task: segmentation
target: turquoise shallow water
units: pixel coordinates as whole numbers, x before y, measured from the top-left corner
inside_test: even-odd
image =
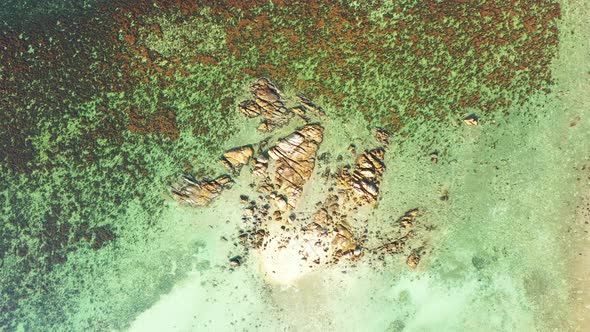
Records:
[[[422,222],[431,229],[421,235],[428,248],[416,271],[407,268],[404,256],[392,256],[383,267],[362,261],[318,269],[287,285],[269,285],[261,278],[256,260],[248,258],[238,269],[231,270],[227,260],[243,250],[234,241],[242,225],[241,193],[253,194],[247,167],[236,180],[236,185],[205,208],[183,207],[169,197],[168,187],[182,171],[212,177],[226,172],[217,160],[224,150],[265,139],[256,129],[258,120],[244,120],[235,109],[236,101],[248,96],[247,88],[255,77],[245,77],[237,70],[254,60],[218,57],[219,66],[188,65],[189,75],[175,74],[176,83],[160,91],[155,81],[139,82],[135,91],[107,94],[65,109],[59,116],[49,115],[34,119],[32,109],[44,109],[32,97],[27,107],[14,109],[15,121],[8,127],[20,129],[29,119],[34,129],[26,141],[35,152],[31,168],[16,170],[2,163],[2,266],[0,273],[3,329],[85,331],[120,330],[147,331],[316,331],[583,331],[588,325],[588,260],[587,209],[590,129],[588,92],[590,83],[588,4],[583,1],[563,1],[561,9],[559,51],[550,68],[555,83],[548,94],[538,91],[522,104],[512,106],[501,114],[462,108],[439,122],[408,118],[404,131],[393,135],[384,161],[386,165],[378,207],[364,215],[371,231],[381,230],[415,206],[424,211]],[[344,156],[342,163],[353,162],[347,148],[353,142],[359,150],[374,147],[371,131],[380,120],[361,113],[362,95],[390,103],[380,88],[391,85],[385,77],[364,81],[362,87],[343,83],[347,94],[359,93],[359,100],[346,99],[346,108],[321,93],[314,101],[328,113],[321,121],[326,133],[318,152]],[[190,52],[184,43],[196,43],[196,51],[216,54],[226,47],[220,27],[204,18],[211,12],[204,10],[199,18],[178,26],[159,18],[164,34],[184,36],[173,41],[138,34],[153,51]],[[101,107],[124,110],[126,122],[118,143],[99,132],[106,123],[115,122],[118,112],[101,112]],[[316,172],[307,186],[305,201],[311,205],[325,194]],[[162,107],[174,110],[178,136],[160,112]],[[294,101],[299,88],[277,80],[289,101]],[[466,126],[461,119],[473,111],[480,116],[478,126]],[[272,136],[282,137],[303,124],[295,120]],[[311,66],[298,73],[300,80],[315,79]],[[439,162],[433,165],[429,154],[438,150]],[[137,105],[139,115],[125,109],[126,104]],[[162,119],[162,125],[148,125],[150,117]],[[145,134],[148,127],[163,132]],[[91,158],[91,164],[76,161],[81,158]],[[33,97],[33,88],[24,92]]]
[[[573,142],[587,139],[585,129],[568,127],[573,114],[562,113],[530,121],[526,116],[515,115],[497,124],[483,122],[479,127],[456,126],[442,129],[431,139],[448,142],[440,145],[445,149],[439,164],[432,165],[421,140],[393,147],[385,161],[389,167],[383,181],[381,200],[374,216],[368,217],[371,227],[380,228],[413,206],[425,207],[428,222],[436,226],[428,243],[433,247],[416,272],[408,270],[402,257],[377,270],[361,262],[355,267],[347,266],[319,271],[303,278],[290,286],[265,286],[253,267],[249,264],[232,273],[221,267],[196,273],[179,284],[133,323],[132,330],[203,329],[208,328],[225,330],[257,327],[261,330],[306,330],[328,329],[408,331],[454,330],[520,330],[569,329],[571,322],[564,319],[572,305],[571,255],[567,229],[574,224],[573,215],[564,216],[564,212],[573,209],[571,196],[575,175],[567,171],[567,166],[576,168],[579,162],[575,156],[585,153],[583,147],[575,148]],[[221,211],[217,203],[195,219],[195,223],[218,218],[236,220],[239,216]],[[341,136],[354,135],[359,131],[347,132],[344,126],[335,126],[341,130],[332,142],[328,133],[324,147],[333,152]],[[218,225],[205,246],[219,248],[219,235],[232,226]],[[224,207],[239,212],[238,198],[228,194]],[[449,201],[440,201],[441,190],[449,190]],[[213,290],[208,282],[219,283]]]

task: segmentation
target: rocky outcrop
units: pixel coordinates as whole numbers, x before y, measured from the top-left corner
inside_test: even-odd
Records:
[[[374,132],[374,136],[377,141],[384,145],[386,145],[389,143],[390,133],[385,130],[381,128],[376,128]]]
[[[288,136],[280,140],[275,146],[270,148],[268,152],[269,157],[276,162],[274,173],[274,188],[283,192],[287,198],[287,203],[290,208],[295,207],[301,195],[304,185],[310,177],[314,168],[316,155],[319,145],[323,139],[323,127],[314,124],[305,126]]]
[[[171,192],[174,198],[181,202],[196,206],[204,206],[210,203],[214,199],[220,195],[224,188],[230,187],[233,182],[230,177],[226,175],[223,175],[213,180],[204,179],[199,181],[189,176],[183,176],[181,182],[178,187],[172,187]]]
[[[250,118],[261,116],[263,119],[258,129],[263,132],[270,132],[276,127],[284,125],[293,115],[290,109],[286,108],[280,92],[273,83],[266,78],[260,78],[251,86],[251,90],[254,100],[246,100],[241,102],[238,108],[241,113]]]
[[[243,165],[246,165],[250,160],[255,150],[249,145],[240,147],[236,148],[227,151],[223,154],[223,158],[221,160],[225,167],[234,173],[238,173]]]
[[[350,199],[359,205],[375,203],[378,198],[380,181],[385,168],[383,161],[385,150],[381,148],[370,150],[366,150],[362,155],[358,156],[356,162],[354,170],[351,172],[349,168],[342,169],[337,176],[337,181],[340,187],[346,189],[349,193]]]

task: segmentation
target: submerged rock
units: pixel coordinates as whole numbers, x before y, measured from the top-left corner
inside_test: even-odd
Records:
[[[210,203],[214,199],[220,195],[224,188],[230,187],[233,182],[228,175],[223,175],[213,180],[204,179],[199,181],[189,176],[183,176],[179,187],[171,187],[171,194],[176,200],[196,206],[204,206]]]
[[[439,152],[435,151],[430,154],[431,162],[432,164],[436,164],[438,163],[439,155],[438,157],[438,153]]]
[[[415,269],[419,263],[421,258],[420,254],[418,250],[412,250],[412,251],[406,260],[406,263],[410,268]]]
[[[309,99],[304,95],[302,94],[298,94],[297,97],[301,103],[303,108],[306,110],[309,110],[320,116],[325,116],[325,113],[322,108],[317,106]]]
[[[395,254],[401,252],[404,248],[409,239],[415,234],[411,231],[405,235],[397,239],[387,243],[375,249],[379,252],[391,254]]]
[[[239,267],[242,263],[242,257],[238,255],[239,256],[235,256],[231,258],[230,257],[229,263],[231,267]]]

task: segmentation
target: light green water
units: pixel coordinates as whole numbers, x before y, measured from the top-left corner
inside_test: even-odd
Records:
[[[129,226],[119,234],[119,240],[98,251],[81,249],[69,255],[66,263],[57,266],[46,276],[52,302],[63,305],[50,316],[64,321],[64,330],[97,330],[129,322],[131,331],[312,331],[494,331],[575,330],[580,317],[590,316],[587,307],[580,312],[574,310],[576,290],[589,291],[576,284],[576,268],[571,262],[580,242],[573,234],[575,206],[584,193],[579,183],[577,169],[590,162],[590,100],[587,96],[590,89],[589,23],[590,5],[582,1],[568,1],[563,3],[559,55],[552,66],[556,84],[551,95],[535,96],[525,105],[509,110],[509,116],[481,116],[480,126],[466,127],[459,116],[438,124],[412,123],[406,128],[415,128],[407,138],[394,136],[385,161],[387,168],[381,187],[382,197],[374,215],[367,216],[371,230],[383,227],[411,208],[419,207],[425,210],[425,221],[436,228],[427,234],[429,251],[415,272],[405,266],[405,257],[394,257],[386,266],[375,268],[362,261],[355,266],[344,265],[320,270],[287,287],[267,286],[249,261],[235,271],[230,270],[226,260],[242,251],[233,241],[240,227],[242,211],[238,195],[250,192],[248,170],[244,170],[233,188],[206,208],[196,210],[166,199],[154,230],[141,228],[155,222],[139,197],[125,206],[119,222]],[[347,155],[346,148],[353,142],[359,149],[370,148],[370,128],[359,112],[337,110],[316,100],[328,113],[322,123],[327,133],[319,152]],[[182,152],[193,153],[209,172],[223,172],[215,157],[187,132],[181,132]],[[260,141],[264,137],[255,131],[257,120],[237,124],[235,133],[218,145],[219,150]],[[142,151],[147,162],[157,164],[157,180],[175,170],[174,156],[162,157],[162,151]],[[148,197],[167,196],[165,187],[155,186]],[[433,166],[428,154],[439,150],[440,162]],[[40,309],[31,307],[26,320],[35,321]],[[32,295],[31,304],[43,303],[45,294]],[[227,90],[246,89],[238,81]],[[294,123],[276,136],[284,135],[299,124]],[[440,200],[443,191],[448,191],[449,201]],[[31,329],[23,320],[19,328],[24,331]],[[315,199],[312,178],[309,200]],[[3,264],[11,266],[18,258],[12,257]],[[33,204],[41,204],[43,197],[36,198]],[[291,97],[298,91],[284,91]],[[579,116],[576,126],[569,126]]]
[[[236,271],[228,271],[225,263],[232,246],[219,239],[234,232],[240,216],[239,198],[229,193],[204,211],[177,210],[167,216],[172,219],[193,218],[192,235],[183,235],[181,242],[185,244],[190,237],[204,242],[205,250],[198,255],[211,262],[211,269],[193,273],[133,323],[132,330],[253,330],[307,330],[394,331],[470,330],[479,331],[517,331],[567,329],[570,323],[566,320],[571,303],[571,287],[569,279],[565,230],[574,216],[563,212],[572,209],[572,187],[575,176],[568,169],[578,164],[586,150],[576,142],[588,139],[587,120],[570,129],[569,124],[576,112],[554,112],[548,116],[533,118],[516,114],[494,124],[492,119],[482,119],[481,126],[469,127],[461,125],[438,128],[438,134],[416,133],[417,140],[391,149],[385,158],[388,168],[382,184],[383,197],[375,214],[369,221],[375,229],[394,220],[406,210],[418,206],[426,210],[428,222],[436,226],[431,240],[432,250],[416,271],[408,271],[402,257],[383,268],[373,269],[362,263],[356,267],[344,266],[314,273],[287,289],[267,286],[257,275],[256,268],[247,264]],[[345,148],[343,137],[353,137],[363,132],[353,126],[331,125],[328,120],[326,141],[321,148],[332,151]],[[432,138],[433,147],[443,152],[440,163],[431,165],[424,136]],[[554,102],[531,104],[531,111],[541,112],[558,108]],[[443,187],[449,191],[449,201],[439,200]]]
[[[579,3],[564,6],[560,55],[553,66],[557,84],[552,95],[535,97],[524,107],[509,110],[511,115],[501,118],[482,118],[479,126],[469,128],[455,118],[442,125],[420,126],[400,146],[398,137],[386,155],[387,170],[382,185],[383,196],[375,215],[369,218],[370,226],[377,229],[413,207],[424,207],[429,223],[436,226],[429,240],[432,249],[416,271],[407,270],[401,257],[385,267],[374,269],[361,262],[356,267],[344,266],[319,271],[286,288],[267,286],[257,275],[255,267],[247,265],[230,272],[224,264],[232,247],[218,238],[235,230],[240,208],[237,197],[228,192],[211,207],[198,212],[170,207],[174,211],[167,215],[176,226],[181,219],[189,220],[190,235],[183,234],[181,242],[202,241],[205,249],[193,258],[211,261],[210,269],[195,271],[132,323],[132,331],[163,330],[252,330],[445,331],[498,331],[575,330],[579,313],[573,312],[574,270],[571,265],[573,250],[570,229],[574,223],[573,211],[581,191],[576,186],[576,169],[588,162],[590,135],[589,105],[588,46],[579,36],[587,35],[588,27],[582,19],[589,7]],[[326,139],[320,150],[344,155],[348,144],[354,143],[362,149],[369,134],[361,116],[345,121],[332,118],[324,121]],[[434,150],[440,151],[440,162],[433,166],[428,155]],[[439,200],[442,190],[448,190],[449,201]],[[569,126],[577,116],[581,119],[574,127]]]

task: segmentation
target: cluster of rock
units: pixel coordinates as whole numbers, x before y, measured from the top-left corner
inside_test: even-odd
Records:
[[[182,176],[180,184],[176,187],[172,187],[171,190],[172,196],[179,201],[187,203],[194,206],[204,206],[210,203],[214,199],[219,196],[224,189],[230,187],[233,183],[232,178],[226,175],[222,175],[213,180],[205,179],[199,181],[189,176]]]
[[[250,118],[262,117],[258,130],[262,132],[270,132],[274,129],[284,125],[295,115],[299,116],[308,124],[310,120],[306,113],[311,112],[319,116],[326,115],[322,108],[315,105],[312,101],[302,94],[296,95],[300,104],[291,108],[287,107],[283,98],[280,92],[276,86],[266,78],[260,78],[252,85],[250,89],[253,99],[245,100],[239,103],[238,108],[239,112]]]
[[[313,243],[316,246],[321,246],[326,255],[328,262],[336,264],[341,258],[356,259],[362,255],[363,251],[363,243],[366,242],[366,227],[364,232],[356,230],[347,222],[348,216],[342,212],[340,199],[338,195],[331,195],[328,196],[322,205],[312,217],[312,222],[303,228],[304,232],[313,234],[317,241]],[[358,234],[364,234],[359,237]]]
[[[409,229],[415,226],[416,219],[420,213],[420,209],[413,209],[406,212],[397,222],[400,230],[408,230],[404,235],[391,241],[388,241],[382,245],[374,249],[375,252],[383,258],[383,254],[398,254],[403,253],[409,241],[416,236],[416,232]],[[424,249],[424,245],[417,248],[410,248],[410,252],[406,259],[406,264],[411,268],[416,268],[420,261]]]
[[[252,99],[239,103],[239,111],[249,117],[263,117],[258,130],[267,132],[284,125],[296,114],[306,123],[291,134],[277,140],[275,144],[268,147],[270,137],[259,143],[256,152],[252,144],[226,150],[220,161],[233,174],[238,174],[244,166],[249,166],[255,180],[251,184],[260,194],[254,201],[242,195],[240,200],[245,205],[243,219],[245,223],[237,238],[244,248],[244,255],[251,249],[257,250],[258,256],[277,278],[292,278],[295,270],[310,270],[321,264],[335,264],[344,258],[354,260],[368,254],[381,260],[388,254],[407,254],[406,247],[411,249],[406,262],[412,269],[417,266],[423,253],[423,246],[413,250],[407,243],[415,237],[414,223],[419,213],[418,209],[408,211],[396,224],[398,235],[381,237],[373,249],[365,249],[368,242],[367,220],[360,221],[353,217],[363,206],[375,204],[379,198],[379,188],[385,168],[384,157],[390,136],[388,132],[378,127],[374,132],[375,140],[383,146],[362,152],[356,156],[354,168],[345,167],[333,174],[327,169],[322,176],[328,187],[326,198],[306,213],[296,212],[306,185],[314,172],[318,150],[324,138],[324,127],[312,122],[308,116],[322,116],[325,112],[303,95],[298,95],[299,105],[288,109],[279,91],[267,78],[260,78],[251,87]],[[205,179],[200,181],[186,175],[179,186],[172,188],[172,195],[180,201],[197,206],[207,205],[233,182],[227,174],[212,180]],[[230,261],[231,267],[242,265],[242,257]],[[356,155],[356,146],[350,144],[349,151]],[[282,268],[290,271],[276,271]]]
[[[258,129],[263,132],[271,132],[276,126],[281,126],[288,122],[293,115],[292,111],[286,107],[280,92],[273,83],[266,78],[259,78],[251,87],[251,92],[254,98],[253,100],[245,100],[240,103],[238,108],[241,113],[248,117],[252,118],[262,116],[263,119]]]
[[[357,157],[354,169],[353,168],[352,173],[348,167],[343,168],[337,175],[337,181],[340,187],[348,191],[350,199],[359,205],[377,203],[379,192],[379,187],[382,176],[385,170],[383,159],[385,152],[384,148],[379,148],[371,150],[367,150],[362,154]]]

